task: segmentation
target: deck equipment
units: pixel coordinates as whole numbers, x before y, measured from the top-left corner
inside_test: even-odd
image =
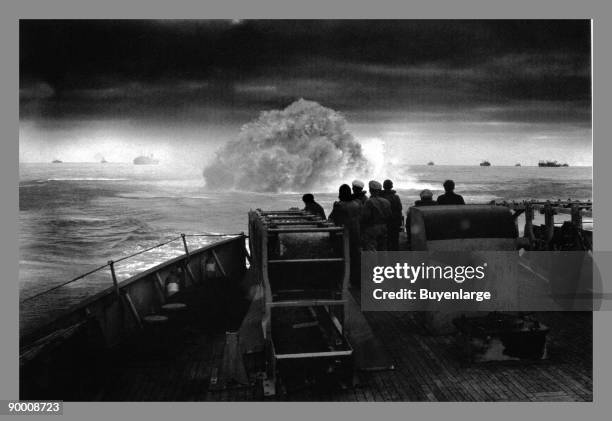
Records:
[[[249,236],[254,270],[264,291],[264,314],[262,325],[266,351],[266,377],[264,388],[267,395],[276,394],[277,375],[281,372],[294,374],[300,371],[308,371],[316,380],[331,374],[345,382],[352,381],[352,364],[353,350],[347,338],[345,325],[348,311],[349,249],[348,231],[305,211],[298,210],[280,211],[265,211],[258,209],[249,213]]]

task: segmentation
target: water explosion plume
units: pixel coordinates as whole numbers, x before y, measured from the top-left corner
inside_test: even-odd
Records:
[[[341,114],[316,102],[300,99],[283,110],[263,111],[259,117],[243,126],[238,139],[229,142],[217,152],[215,161],[205,168],[203,174],[209,188],[225,189],[232,188],[242,190],[263,192],[302,191],[325,188],[333,182],[344,180],[353,175],[367,171],[369,164],[362,152],[361,146],[346,128],[346,121]]]

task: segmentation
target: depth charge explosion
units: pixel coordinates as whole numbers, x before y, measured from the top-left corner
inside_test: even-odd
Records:
[[[209,189],[233,189],[258,192],[307,191],[316,188],[327,187],[338,181],[347,182],[351,176],[364,173],[369,167],[368,161],[364,156],[360,145],[346,128],[346,121],[341,114],[316,102],[300,99],[283,110],[263,111],[259,117],[243,126],[238,139],[229,142],[217,152],[214,161],[202,171]]]

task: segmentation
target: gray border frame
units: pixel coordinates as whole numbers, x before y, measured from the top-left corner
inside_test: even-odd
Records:
[[[594,0],[570,1],[515,0],[509,1],[476,0],[452,1],[427,0],[418,5],[387,0],[262,0],[240,3],[229,0],[176,0],[168,1],[106,0],[102,1],[68,0],[43,1],[25,0],[4,0],[0,5],[0,43],[2,50],[0,86],[2,108],[0,114],[2,132],[0,160],[2,198],[0,202],[2,249],[0,256],[3,275],[0,297],[1,318],[0,363],[0,399],[14,399],[18,398],[18,298],[18,158],[18,18],[344,18],[593,18],[594,84],[594,185],[595,211],[597,215],[608,215],[612,209],[612,197],[608,196],[605,180],[612,179],[612,167],[608,162],[612,152],[612,143],[605,139],[612,130],[609,112],[612,107],[611,83],[605,79],[612,73],[612,61],[609,41],[612,37],[612,23],[608,9],[603,2]],[[606,418],[612,408],[610,396],[612,389],[612,336],[608,333],[612,323],[612,312],[595,312],[594,320],[594,404],[548,403],[544,404],[522,403],[471,404],[431,403],[356,404],[346,403],[229,403],[67,403],[63,415],[69,419],[107,419],[114,416],[132,419],[172,419],[178,417],[196,417],[206,419],[314,419],[318,418],[361,419],[406,419],[411,417],[490,419],[579,419]],[[612,251],[612,218],[597,220],[595,250]]]

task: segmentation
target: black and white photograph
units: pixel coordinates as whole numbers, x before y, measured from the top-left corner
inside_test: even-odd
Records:
[[[577,301],[593,293],[593,239],[592,20],[521,20],[337,20],[237,19],[199,20],[20,19],[19,24],[19,180],[18,192],[19,304],[19,400],[130,402],[306,401],[371,402],[593,402],[593,307]],[[451,268],[452,280],[423,276],[429,270]],[[408,262],[419,271],[407,282]]]

